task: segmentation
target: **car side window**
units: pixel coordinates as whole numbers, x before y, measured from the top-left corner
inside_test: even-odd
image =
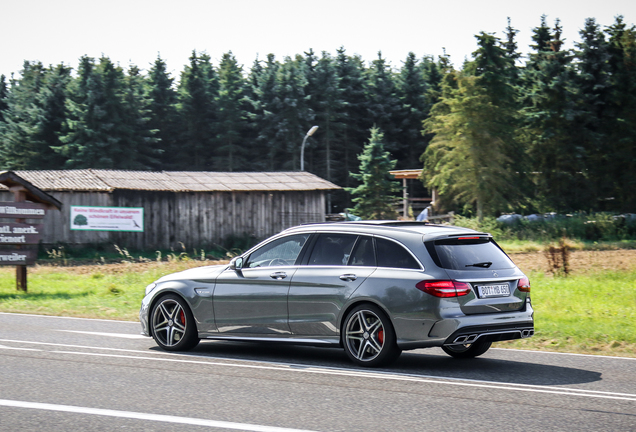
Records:
[[[289,265],[294,265],[297,258],[310,235],[308,234],[298,234],[277,239],[263,246],[250,254],[245,267],[250,268]]]
[[[346,265],[348,261],[357,236],[346,234],[320,234],[318,237],[307,265],[324,265],[335,266]]]
[[[377,254],[378,267],[400,268],[411,269],[419,269],[421,268],[419,264],[411,254],[401,245],[393,241],[379,238],[376,238]]]
[[[357,241],[348,264],[348,265],[353,266],[363,266],[376,267],[376,260],[372,237],[364,236],[360,236]]]

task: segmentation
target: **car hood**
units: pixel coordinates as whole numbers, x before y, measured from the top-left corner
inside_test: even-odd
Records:
[[[210,279],[214,279],[222,272],[228,268],[228,264],[224,264],[220,265],[206,266],[189,269],[179,272],[170,274],[162,277],[155,282],[162,282],[178,280],[202,280],[209,281]]]

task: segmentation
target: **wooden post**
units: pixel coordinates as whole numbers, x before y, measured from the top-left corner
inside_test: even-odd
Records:
[[[408,201],[407,182],[407,177],[403,178],[403,219],[406,220],[408,219]]]
[[[16,290],[27,292],[27,265],[16,265]],[[12,190],[14,194],[14,202],[26,202],[26,190],[22,187],[13,187],[9,189]],[[17,218],[15,221],[19,223],[24,223],[27,221],[23,218]],[[22,248],[19,244],[16,248],[20,249]]]

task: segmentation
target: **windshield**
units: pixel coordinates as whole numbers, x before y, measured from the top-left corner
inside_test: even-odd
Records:
[[[432,242],[427,242],[426,246],[434,261],[438,266],[446,269],[461,270],[467,270],[483,268],[492,270],[513,268],[514,264],[508,257],[494,242],[491,238],[485,237],[462,237],[458,238],[439,240]]]

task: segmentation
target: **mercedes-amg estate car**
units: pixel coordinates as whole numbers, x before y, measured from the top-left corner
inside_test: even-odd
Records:
[[[160,347],[171,351],[192,349],[202,339],[288,343],[342,347],[353,362],[370,367],[389,365],[403,350],[439,346],[452,357],[469,358],[486,353],[492,342],[530,337],[534,332],[529,280],[497,245],[491,235],[463,228],[415,222],[383,221],[355,222],[309,224],[288,229],[268,239],[226,264],[192,269],[163,277],[148,286],[140,311],[142,333],[153,338]]]

